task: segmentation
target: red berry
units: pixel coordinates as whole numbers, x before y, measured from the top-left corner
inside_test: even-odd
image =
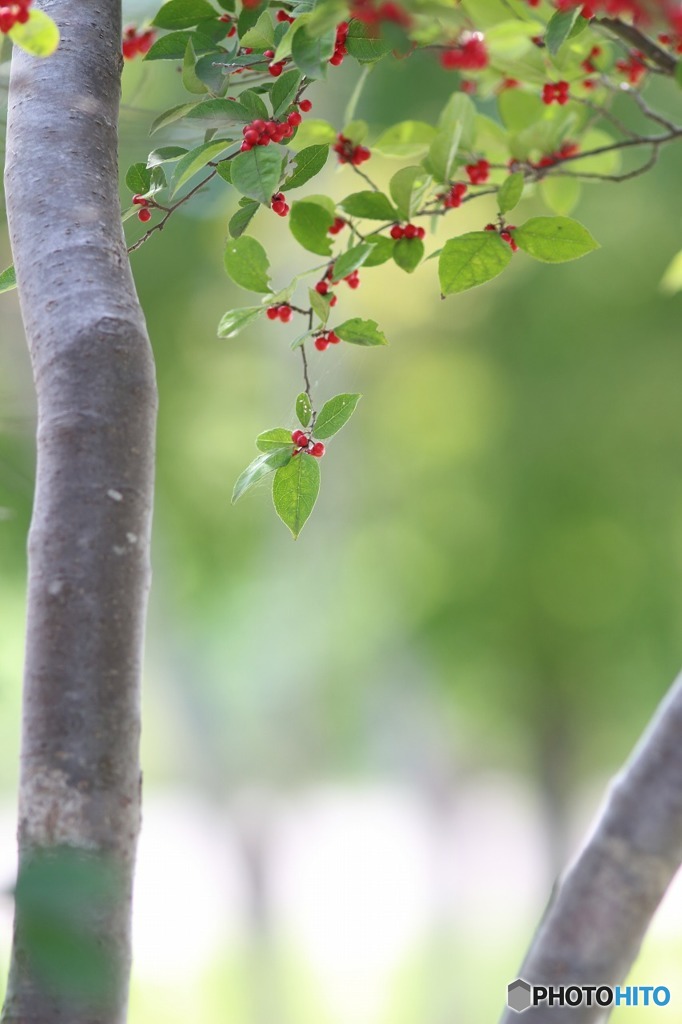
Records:
[[[305,449],[309,447],[310,442],[308,438],[301,431],[300,437],[298,443],[301,449]]]
[[[404,235],[404,229],[398,225],[395,225],[391,228],[390,235],[394,240],[400,240]]]
[[[142,222],[147,222],[151,219],[152,215],[151,211],[146,207],[142,207],[138,213],[138,219]]]
[[[302,99],[299,103],[299,109],[305,113],[309,112],[312,108],[312,102],[308,99]]]
[[[279,313],[279,306],[272,306],[267,309],[266,314],[267,318],[274,321],[274,320],[278,319]]]
[[[405,226],[404,233],[404,238],[409,239],[415,238],[417,234],[417,230],[416,226],[411,223]]]
[[[326,295],[329,291],[329,287],[325,280],[318,282],[315,286],[315,290],[318,294],[322,295]]]
[[[143,197],[143,196],[139,194],[135,194],[132,198],[132,204],[136,205],[147,206],[147,199]]]
[[[420,226],[417,229],[416,237],[421,240],[425,237],[426,232],[424,228]]]
[[[284,323],[288,323],[292,320],[293,316],[293,311],[290,306],[284,304],[279,307],[279,311],[278,313],[280,321]]]
[[[274,57],[275,53],[272,49],[268,49],[264,51],[263,55],[264,57],[269,59]]]
[[[325,453],[325,445],[321,442],[317,441],[319,442],[315,442],[310,450],[311,455],[318,458],[322,457]]]
[[[314,344],[315,348],[319,351],[324,351],[328,347],[329,343],[327,339],[324,335],[320,335],[315,339]]]
[[[329,344],[336,344],[340,343],[341,339],[332,329],[327,336],[327,340]]]
[[[278,77],[281,75],[284,68],[284,62],[277,62],[275,63],[271,63],[268,68],[269,74],[274,77]]]
[[[283,201],[279,200],[272,203],[271,206],[272,210],[279,216],[285,216],[288,211],[288,205]]]
[[[259,137],[259,132],[252,127],[246,127],[243,132],[244,137],[244,141],[252,145],[258,141]]]
[[[301,114],[297,111],[293,111],[288,115],[287,120],[288,124],[293,127],[296,127],[301,124],[302,119]]]

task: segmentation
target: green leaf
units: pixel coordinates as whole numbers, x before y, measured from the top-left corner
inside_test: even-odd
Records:
[[[212,93],[219,95],[224,91],[227,86],[227,79],[223,72],[222,64],[216,59],[219,57],[221,61],[227,56],[220,53],[211,52],[198,58],[195,65],[195,75],[208,89]]]
[[[174,162],[178,160],[188,152],[186,148],[175,146],[170,146],[166,147],[162,147],[151,152],[148,157],[146,166],[149,170],[165,163]]]
[[[334,220],[334,216],[325,208],[317,203],[306,200],[294,202],[291,207],[289,222],[290,231],[295,239],[307,250],[325,256],[331,254],[332,246],[328,231]]]
[[[320,468],[318,459],[302,452],[285,466],[276,471],[273,483],[273,502],[278,515],[296,540],[312,511],[318,496],[320,484]]]
[[[218,337],[223,338],[230,338],[234,337],[247,327],[258,319],[265,311],[265,307],[261,306],[255,306],[232,310],[225,313],[220,322],[218,328]]]
[[[192,39],[192,33],[185,31],[175,31],[162,36],[154,42],[144,59],[147,61],[158,60],[183,60],[186,50],[188,42]]]
[[[157,27],[171,30],[189,28],[195,26],[202,20],[216,17],[216,11],[207,0],[170,0],[162,5],[151,24]]]
[[[675,80],[680,87],[682,87],[682,61],[678,60],[676,64],[674,75]]]
[[[349,420],[362,396],[358,394],[339,394],[328,401],[324,404],[315,422],[314,431],[315,438],[326,439],[337,433]]]
[[[208,87],[197,75],[195,71],[197,60],[193,45],[191,38],[188,42],[183,61],[182,78],[183,86],[188,92],[199,95],[204,94],[208,91]]]
[[[409,158],[422,155],[428,151],[430,145],[436,136],[436,130],[429,124],[419,121],[403,121],[392,126],[385,131],[374,144],[373,149],[382,154],[390,157]]]
[[[269,262],[265,249],[257,240],[248,235],[227,241],[224,256],[224,264],[227,273],[237,284],[246,289],[257,292],[270,293],[271,289],[269,281]]]
[[[298,68],[310,79],[316,79],[325,77],[329,59],[334,53],[335,30],[326,31],[320,38],[309,33],[306,25],[301,25],[293,36],[291,46],[291,55]]]
[[[306,119],[298,128],[294,137],[288,141],[288,148],[298,151],[315,144],[321,145],[334,143],[337,138],[337,132],[329,122],[321,119]]]
[[[309,288],[309,299],[311,307],[319,320],[324,326],[327,322],[329,317],[330,309],[331,295],[321,295],[313,288]]]
[[[432,183],[432,177],[420,166],[411,166],[399,170],[392,178],[389,185],[391,196],[403,220],[409,220],[419,208],[426,193]]]
[[[185,116],[191,119],[211,120],[221,124],[227,122],[249,123],[253,119],[249,110],[239,102],[230,99],[218,98],[212,98],[193,105]]]
[[[447,241],[441,252],[439,259],[439,275],[442,295],[448,295],[458,293],[484,283],[494,278],[506,268],[512,256],[510,247],[500,239],[496,232],[488,231],[480,231],[465,234]]]
[[[543,120],[547,108],[538,95],[524,92],[519,89],[506,89],[498,97],[498,107],[503,124],[512,132],[519,132],[535,125]]]
[[[240,152],[232,161],[232,182],[239,193],[268,206],[272,196],[278,189],[281,173],[282,149],[275,145],[265,146],[257,146],[248,151]]]
[[[375,27],[366,25],[360,21],[355,19],[350,22],[346,45],[347,52],[361,63],[372,63],[380,59],[388,53],[391,48],[390,44],[380,36],[376,35]]]
[[[243,46],[250,47],[259,50],[274,48],[275,42],[274,25],[271,16],[268,11],[263,11],[259,16],[254,26],[249,29],[241,35],[240,41]]]
[[[259,456],[242,472],[235,484],[231,500],[234,505],[242,496],[262,479],[274,471],[288,464],[291,459],[294,445],[290,445],[290,451],[281,448]]]
[[[291,431],[285,428],[272,428],[258,435],[256,442],[256,446],[260,452],[270,452],[284,448],[293,451],[294,445],[291,435]]]
[[[554,213],[565,217],[571,213],[579,201],[581,192],[581,185],[578,179],[567,176],[549,176],[540,181],[540,192],[545,203]]]
[[[196,102],[183,104],[170,108],[157,117],[152,123],[150,130],[150,135],[171,123],[184,117],[197,105]]]
[[[470,98],[465,93],[455,92],[450,98],[442,110],[437,123],[437,132],[448,132],[453,133],[459,128],[461,132],[460,141],[461,145],[467,149],[471,149],[474,145],[477,113],[476,107]]]
[[[127,171],[125,180],[126,186],[132,193],[144,195],[148,193],[151,188],[151,172],[143,162],[132,164]]]
[[[301,82],[301,75],[299,71],[292,69],[285,72],[275,79],[274,85],[271,90],[271,101],[273,109],[273,116],[278,120],[293,102]]]
[[[335,282],[341,280],[365,264],[374,247],[371,242],[362,242],[350,248],[337,258],[334,264],[333,273],[333,279]]]
[[[300,187],[320,172],[326,163],[329,155],[329,145],[313,145],[301,150],[295,158],[294,169],[290,176],[284,182],[282,189],[287,190]]]
[[[16,275],[14,266],[12,265],[4,270],[0,275],[0,294],[11,290],[16,287]]]
[[[507,177],[500,188],[497,195],[498,208],[502,214],[509,212],[514,209],[520,200],[523,192],[524,184],[524,176],[522,172],[515,172]]]
[[[379,234],[371,234],[366,237],[367,242],[372,244],[372,250],[365,261],[366,268],[382,265],[392,258],[395,241],[391,238],[387,236]]]
[[[55,22],[44,12],[33,7],[30,12],[28,21],[23,24],[16,23],[8,34],[13,43],[34,56],[42,58],[48,57],[57,49],[60,39],[59,29]]]
[[[304,392],[299,394],[296,400],[296,414],[299,421],[303,427],[307,427],[310,422],[312,415],[312,406],[309,396]]]
[[[172,198],[185,183],[232,144],[230,140],[219,140],[205,143],[192,150],[179,160],[175,168],[171,184],[170,197]]]
[[[564,262],[579,258],[596,249],[600,246],[583,225],[576,221],[565,217],[536,217],[527,221],[514,232],[514,238],[521,249],[537,260],[553,263]]]
[[[439,182],[446,183],[450,181],[458,152],[462,128],[461,124],[457,124],[454,129],[448,129],[439,131],[429,148],[428,155],[423,163]]]
[[[659,286],[661,292],[668,295],[672,295],[682,290],[682,251],[679,251],[673,258],[667,267]],[[0,275],[0,291],[2,290],[1,285],[2,279],[5,275]]]
[[[374,346],[387,345],[388,341],[374,320],[366,320],[356,317],[346,321],[334,328],[335,332],[343,341],[362,346]]]
[[[349,215],[368,219],[385,220],[389,221],[398,219],[398,214],[385,194],[368,190],[352,194],[341,201],[340,206]]]
[[[562,10],[557,10],[549,20],[544,38],[547,49],[552,57],[556,56],[560,48],[567,40],[571,34],[581,9],[577,6]]]
[[[424,244],[420,239],[416,238],[409,239],[403,238],[396,242],[393,252],[393,258],[396,264],[402,269],[409,273],[413,272],[422,260],[425,249]]]
[[[360,145],[365,141],[369,133],[369,125],[365,120],[352,120],[345,124],[342,130],[343,136],[351,141],[355,145]]]
[[[246,229],[248,225],[259,208],[260,204],[254,202],[250,202],[239,209],[236,212],[231,218],[229,222],[228,228],[230,235],[234,238],[240,237]]]

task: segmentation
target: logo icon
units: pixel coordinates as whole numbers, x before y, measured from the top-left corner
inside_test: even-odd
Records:
[[[518,978],[508,985],[507,998],[507,1003],[508,1007],[516,1012],[520,1013],[528,1009],[531,1005],[532,1000],[530,984],[521,978]]]

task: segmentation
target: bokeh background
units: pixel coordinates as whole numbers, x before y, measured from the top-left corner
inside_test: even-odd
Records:
[[[132,259],[158,364],[160,408],[154,566],[145,679],[143,752],[146,806],[138,873],[131,1024],[219,1024],[436,1024],[495,1021],[556,875],[577,850],[605,790],[682,661],[681,298],[662,296],[658,282],[681,241],[680,148],[666,152],[652,174],[625,184],[586,188],[577,213],[603,245],[597,253],[564,268],[539,265],[520,254],[503,278],[441,303],[432,262],[409,278],[390,265],[363,274],[361,289],[342,291],[342,312],[376,318],[392,342],[387,350],[336,348],[310,356],[316,395],[360,390],[365,396],[350,426],[328,447],[318,508],[296,544],[273,513],[266,484],[231,508],[232,482],[255,453],[253,439],[263,428],[293,424],[293,401],[300,388],[300,361],[288,350],[293,331],[266,321],[231,342],[216,340],[216,323],[227,309],[252,302],[222,272],[222,250],[234,199],[223,184],[200,196]],[[34,402],[15,293],[0,297],[0,886],[12,886],[24,609],[25,541],[32,495]],[[425,63],[416,79],[407,64],[372,74],[357,111],[378,131],[396,116],[428,118],[442,106],[454,79]],[[135,63],[125,70],[121,161],[124,168],[161,141],[192,140],[180,128],[148,141],[153,114],[182,98],[175,68]],[[614,1020],[672,1019],[682,995],[682,887],[672,886],[630,980],[672,988],[669,1008],[621,1010]],[[262,212],[254,230],[270,251],[278,284],[312,263],[277,216]],[[314,89],[315,112],[340,126],[355,77],[346,65],[334,73],[335,90]],[[478,230],[490,217],[482,200],[450,214],[447,227]],[[350,169],[328,167],[323,185],[339,197],[359,187]],[[11,937],[11,900],[0,896],[0,989]],[[374,157],[370,171],[383,183],[399,165]],[[141,2],[126,11],[137,22],[154,8]],[[679,93],[658,100],[680,118]],[[10,262],[5,228],[1,228],[0,265]],[[541,210],[532,198],[521,212]]]

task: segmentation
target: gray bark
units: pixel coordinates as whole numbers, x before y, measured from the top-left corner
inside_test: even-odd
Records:
[[[47,0],[42,5],[60,26],[62,38],[57,54],[43,61],[14,50],[10,85],[5,180],[10,235],[38,402],[37,481],[29,544],[28,610],[19,801],[19,866],[13,956],[2,1024],[125,1020],[129,969],[132,878],[140,814],[139,685],[148,586],[156,400],[153,360],[126,253],[118,197],[117,132],[121,64],[120,0]]]
[[[682,860],[682,675],[667,695],[625,767],[613,783],[595,829],[557,889],[518,974],[532,985],[621,985],[635,959],[653,915]],[[533,1024],[585,1024],[605,1019],[607,1013],[600,1007],[562,1008],[557,1006],[529,1008],[521,1018]],[[508,1009],[503,1015],[502,1024],[519,1021],[518,1014]],[[664,979],[651,979],[652,984],[666,983]]]

